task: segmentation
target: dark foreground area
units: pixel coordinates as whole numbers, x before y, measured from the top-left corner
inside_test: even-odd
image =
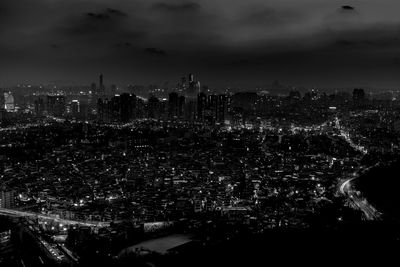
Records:
[[[400,248],[400,244],[398,240],[399,230],[397,226],[380,223],[363,223],[355,225],[345,225],[339,229],[279,230],[271,230],[262,235],[241,237],[206,247],[198,244],[181,248],[178,254],[166,256],[149,256],[136,259],[128,258],[118,264],[118,266],[274,266],[278,265],[309,266],[318,266],[352,264],[383,263],[390,260],[396,262],[400,261],[397,255]]]
[[[314,227],[307,229],[279,229],[269,230],[262,234],[255,235],[243,234],[229,240],[208,243],[205,247],[204,242],[196,241],[175,248],[166,255],[152,254],[122,257],[112,262],[106,260],[100,255],[82,262],[79,266],[161,266],[244,266],[315,266],[361,264],[377,263],[383,266],[390,262],[397,264],[400,260],[397,255],[400,250],[400,229],[397,224],[389,224],[385,222],[361,222],[357,223],[346,223],[338,225],[332,228]],[[20,259],[23,259],[25,266],[56,266],[50,261],[41,262],[36,260],[40,254],[44,260],[45,257],[28,238],[15,238],[14,243],[15,254],[10,256],[1,266],[22,266]]]

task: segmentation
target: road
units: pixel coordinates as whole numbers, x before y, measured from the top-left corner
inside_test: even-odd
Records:
[[[76,225],[94,227],[107,227],[111,224],[108,222],[84,221],[80,221],[63,219],[53,217],[38,213],[31,212],[14,210],[10,209],[0,208],[0,213],[1,215],[10,216],[25,217],[29,217],[41,219],[54,221],[66,225]]]
[[[366,199],[362,198],[359,197],[359,195],[355,189],[353,188],[352,183],[359,175],[356,171],[353,175],[354,177],[347,179],[343,180],[339,187],[339,191],[342,195],[347,196],[349,200],[353,205],[364,213],[366,219],[369,220],[377,220],[379,219],[381,214],[371,205],[368,203]],[[376,166],[376,165],[363,170],[363,173],[366,172],[372,168]]]
[[[368,153],[367,148],[366,150],[363,146],[355,144],[351,139],[350,134],[349,132],[346,132],[344,128],[340,126],[340,121],[338,117],[336,117],[335,120],[335,125],[337,129],[340,133],[340,137],[341,135],[349,145],[354,149],[360,152],[365,155],[366,154]]]
[[[367,220],[375,220],[379,219],[381,214],[371,205],[367,201],[366,199],[360,197],[357,191],[352,187],[352,182],[363,173],[364,173],[377,166],[378,164],[364,169],[359,173],[357,171],[353,173],[353,177],[346,179],[342,181],[339,187],[339,191],[342,195],[347,196],[350,202],[356,208],[357,208],[363,212]],[[339,130],[340,134],[349,145],[356,150],[360,152],[364,155],[368,154],[368,150],[364,147],[360,145],[354,143],[350,136],[350,133],[346,131],[343,127],[341,127],[339,118],[337,116],[335,119],[335,127]]]

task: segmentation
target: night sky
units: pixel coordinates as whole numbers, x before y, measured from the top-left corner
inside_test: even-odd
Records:
[[[42,83],[55,82],[61,84],[97,82],[98,73],[104,73],[106,84],[163,84],[168,80],[173,87],[183,74],[193,72],[201,82],[213,88],[240,87],[252,89],[257,86],[264,86],[276,80],[295,86],[340,87],[359,86],[393,88],[400,87],[400,2],[396,0],[360,0],[356,1],[312,0],[203,0],[196,1],[153,0],[0,0],[0,85],[10,85],[18,83]]]

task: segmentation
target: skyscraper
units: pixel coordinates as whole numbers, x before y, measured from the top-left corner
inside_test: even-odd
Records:
[[[119,96],[120,98],[120,107],[117,109],[120,110],[119,119],[120,122],[124,122],[125,123],[131,121],[131,120],[136,118],[136,101],[137,103],[136,95],[132,94],[124,93]],[[118,98],[118,96],[116,96],[112,98]]]
[[[353,101],[354,107],[359,108],[363,107],[365,104],[366,100],[365,93],[364,89],[357,89],[357,88],[353,90]]]
[[[80,102],[77,100],[72,100],[71,103],[71,112],[73,117],[77,117],[80,111]]]
[[[197,101],[197,121],[204,122],[210,125],[214,125],[216,123],[224,123],[227,113],[227,96],[224,94],[217,95],[213,94],[208,96],[202,92],[198,94]]]
[[[14,97],[12,93],[10,92],[4,92],[4,108],[8,111],[14,111],[15,107],[14,102]]]
[[[112,84],[110,90],[111,88],[111,93],[110,91],[111,95],[115,95],[117,92],[117,86],[114,84]]]
[[[40,97],[34,101],[35,112],[36,116],[42,116],[44,114],[45,108],[45,104],[43,98]]]
[[[216,117],[216,121],[219,123],[223,124],[225,121],[226,116],[227,112],[227,98],[225,94],[221,94],[217,96],[217,102]]]
[[[50,115],[57,116],[62,116],[64,113],[66,104],[65,103],[65,96],[59,95],[47,95],[47,110]]]
[[[99,78],[99,82],[98,95],[99,95],[103,96],[105,93],[105,88],[103,82],[103,74],[100,74]]]
[[[197,120],[201,122],[203,122],[204,121],[205,111],[207,107],[207,95],[204,93],[202,92],[198,94],[197,101]]]
[[[97,88],[96,83],[92,83],[91,85],[91,89],[90,89],[92,94],[95,94],[97,92]]]
[[[186,77],[182,77],[181,80],[181,81],[178,85],[178,92],[181,93],[185,93],[186,91]]]
[[[169,94],[169,103],[168,101],[169,107],[168,111],[169,115],[169,118],[172,119],[180,119],[182,118],[184,114],[184,110],[185,98],[184,96],[179,96],[177,93],[173,92]]]
[[[0,89],[0,109],[4,109],[5,107],[5,99],[4,94]]]
[[[148,101],[148,112],[147,116],[148,118],[159,119],[161,115],[161,105],[159,99],[153,96],[151,96]]]
[[[15,207],[15,191],[1,191],[0,198],[0,207],[3,208],[10,209]]]
[[[199,82],[195,82],[193,74],[189,74],[189,84],[187,89],[186,87],[186,97],[189,99],[195,100],[199,91]]]
[[[175,92],[173,92],[169,94],[168,108],[169,118],[172,119],[178,116],[179,102],[178,104],[179,99],[179,95]]]
[[[98,103],[98,119],[103,122],[109,123],[110,122],[121,122],[125,123],[130,121],[136,118],[137,104],[137,98],[135,94],[123,93],[125,94],[117,95],[113,96],[110,100],[106,99],[99,98]]]

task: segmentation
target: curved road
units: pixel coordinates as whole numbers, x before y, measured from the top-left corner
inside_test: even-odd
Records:
[[[366,219],[369,220],[377,220],[379,219],[381,214],[371,205],[367,202],[367,200],[359,197],[357,190],[354,189],[352,185],[352,181],[356,179],[359,175],[358,176],[356,171],[353,175],[354,177],[347,179],[343,181],[342,182],[339,187],[339,191],[342,195],[347,196],[350,202],[356,207],[364,213]],[[362,171],[365,172],[378,165],[377,163],[376,165],[375,165],[364,170]]]

